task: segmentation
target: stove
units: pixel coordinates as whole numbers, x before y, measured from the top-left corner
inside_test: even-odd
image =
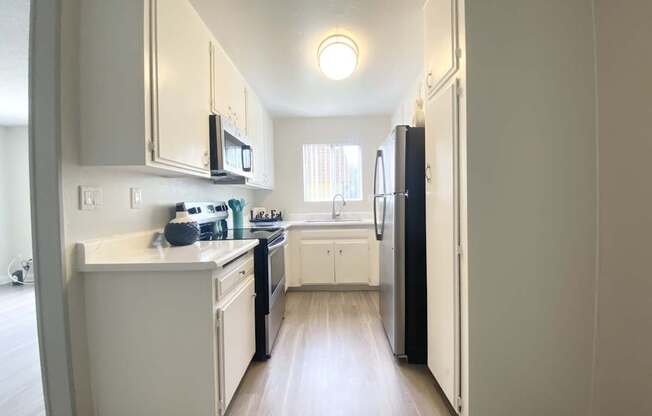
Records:
[[[227,228],[228,208],[224,202],[183,202],[176,205],[176,211],[186,211],[190,217],[196,221],[200,228],[200,240],[205,241],[234,240],[259,240],[259,245],[254,248],[254,268],[256,299],[255,303],[256,329],[256,352],[255,359],[260,360],[266,360],[271,357],[271,352],[284,317],[285,305],[285,248],[288,239],[286,230],[280,228],[258,227],[231,229]]]
[[[245,240],[254,239],[272,241],[283,235],[284,231],[282,228],[243,228],[239,229],[228,229],[220,233],[212,235],[207,240]]]

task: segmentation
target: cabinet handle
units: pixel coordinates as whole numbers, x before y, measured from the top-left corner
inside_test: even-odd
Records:
[[[246,271],[244,270],[243,270],[238,273],[244,276],[245,274],[246,276]]]
[[[340,256],[341,255],[343,254],[343,250],[341,248],[339,251]]]
[[[209,153],[207,150],[204,154],[204,166],[207,167],[210,165]]]
[[[427,75],[426,80],[426,84],[428,88],[428,89],[432,89],[433,85],[432,84],[433,76],[432,72],[429,72]]]
[[[430,164],[427,164],[425,175],[426,181],[429,183],[431,183],[432,179],[431,171],[431,167]]]
[[[327,250],[327,254],[330,255],[331,254],[331,250]]]

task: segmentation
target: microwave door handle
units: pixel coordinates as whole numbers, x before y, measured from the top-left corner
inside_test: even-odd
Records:
[[[253,153],[251,150],[251,146],[247,145],[243,145],[242,148],[242,170],[246,172],[251,172],[252,168],[252,161]],[[248,153],[249,157],[248,159],[249,161],[249,166],[246,166],[245,163],[246,158],[245,157],[245,153]]]

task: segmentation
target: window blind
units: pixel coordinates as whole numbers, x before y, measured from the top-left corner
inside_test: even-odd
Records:
[[[303,149],[303,168],[304,190],[304,200],[308,202],[331,201],[334,195],[340,193],[348,200],[362,200],[361,146],[355,145],[325,144],[304,144]]]

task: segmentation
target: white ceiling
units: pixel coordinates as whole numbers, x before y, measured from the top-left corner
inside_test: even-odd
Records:
[[[29,0],[0,0],[0,125],[26,125],[28,118],[28,60],[29,16]]]
[[[413,84],[423,65],[423,26],[421,10],[424,0],[190,0],[193,5],[211,29],[226,51],[273,116],[324,116],[392,113],[402,97]],[[316,51],[321,40],[336,31],[342,31],[351,35],[360,48],[360,66],[352,77],[342,81],[330,81],[322,75],[317,64]]]

